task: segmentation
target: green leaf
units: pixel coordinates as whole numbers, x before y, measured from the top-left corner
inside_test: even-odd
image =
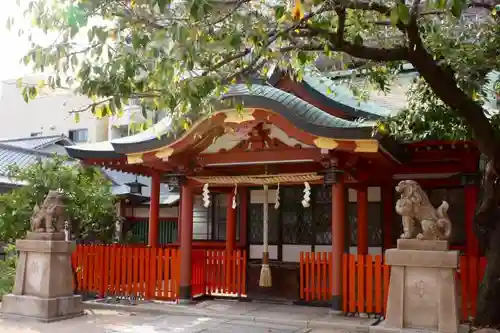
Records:
[[[454,17],[459,18],[462,14],[463,9],[466,8],[467,4],[467,0],[451,0],[453,1],[452,4],[451,11]]]
[[[80,114],[79,112],[75,112],[74,115],[74,121],[77,123],[81,122],[80,121]]]
[[[399,20],[401,20],[404,24],[408,24],[409,22],[409,10],[408,6],[405,3],[399,2],[398,1],[397,8]]]
[[[158,0],[157,3],[159,7],[161,13],[162,11],[162,14],[165,10],[165,6],[166,8],[167,3],[170,3],[166,0]]]
[[[277,20],[281,19],[285,13],[286,9],[285,6],[276,6],[274,7],[275,19]]]
[[[390,21],[393,26],[397,25],[397,24],[399,21],[399,13],[398,6],[396,6],[392,8],[390,14]]]

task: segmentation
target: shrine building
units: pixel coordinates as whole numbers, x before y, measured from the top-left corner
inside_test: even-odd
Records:
[[[436,207],[445,199],[450,205],[448,213],[453,224],[451,248],[478,257],[478,244],[473,232],[473,219],[478,189],[477,178],[480,153],[474,142],[454,141],[403,142],[372,134],[375,122],[395,112],[378,98],[364,102],[357,102],[347,89],[335,84],[335,78],[307,76],[300,82],[293,81],[287,74],[276,72],[269,80],[256,82],[251,85],[234,84],[215,106],[215,112],[208,115],[199,115],[187,131],[172,133],[169,119],[165,118],[144,132],[112,141],[66,147],[69,155],[87,164],[152,177],[151,198],[147,222],[147,244],[152,247],[175,246],[180,247],[180,300],[192,298],[192,249],[224,249],[229,253],[237,249],[246,250],[246,292],[248,298],[293,301],[299,300],[299,264],[302,253],[331,252],[331,304],[336,310],[342,307],[342,280],[347,274],[342,263],[343,253],[377,255],[394,246],[401,232],[401,219],[394,211],[396,196],[394,189],[399,181],[409,179],[418,181]],[[169,207],[168,222],[176,225],[175,234],[168,237],[162,234],[172,229],[162,227],[160,221],[168,218],[161,213],[159,195],[161,182],[180,189],[179,206]],[[262,272],[269,268],[273,282],[262,288]],[[123,215],[133,217],[134,206],[123,204]],[[243,105],[243,111],[236,110],[238,105]]]

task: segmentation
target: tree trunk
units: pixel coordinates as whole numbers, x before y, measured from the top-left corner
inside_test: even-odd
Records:
[[[490,233],[490,246],[486,252],[487,266],[483,280],[480,287],[477,299],[477,308],[474,321],[474,326],[483,327],[489,327],[500,328],[500,246],[500,228],[495,228],[495,230]]]
[[[473,324],[477,327],[485,327],[500,328],[500,229],[499,225],[500,219],[500,187],[498,169],[498,163],[490,161],[486,168],[482,186],[483,196],[474,221],[477,236],[482,247],[482,252],[486,252],[487,265],[484,277],[480,287],[477,299],[477,306]]]

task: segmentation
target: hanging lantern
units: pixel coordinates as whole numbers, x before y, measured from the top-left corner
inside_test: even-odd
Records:
[[[204,207],[207,208],[210,206],[210,197],[209,184],[207,183],[205,183],[203,187],[202,194],[202,198]]]
[[[276,192],[275,203],[274,208],[277,209],[279,208],[280,204],[280,184],[278,183]]]
[[[302,202],[303,207],[305,208],[310,207],[310,198],[311,188],[308,182],[304,182],[304,196]]]

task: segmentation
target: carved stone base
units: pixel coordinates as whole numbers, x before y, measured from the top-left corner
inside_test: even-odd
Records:
[[[73,277],[71,266],[71,255],[75,248],[75,243],[56,239],[60,239],[60,233],[30,233],[27,240],[16,240],[16,248],[20,252],[17,264],[14,288],[12,294],[4,296],[1,311],[6,315],[32,318],[38,320],[51,321],[69,318],[83,314],[80,296],[74,296],[72,287]]]
[[[386,250],[386,263],[391,265],[391,271],[386,318],[384,327],[391,330],[412,329],[433,331],[447,333],[457,333],[459,328],[459,317],[455,275],[459,259],[457,251],[448,251],[448,242],[444,241],[405,240],[401,238],[398,242],[398,248]]]
[[[17,318],[33,319],[38,321],[49,322],[67,319],[83,315],[83,312],[81,296],[77,295],[64,297],[50,298],[44,298],[33,296],[8,294],[10,295],[4,295],[1,310],[2,310],[2,316]]]

